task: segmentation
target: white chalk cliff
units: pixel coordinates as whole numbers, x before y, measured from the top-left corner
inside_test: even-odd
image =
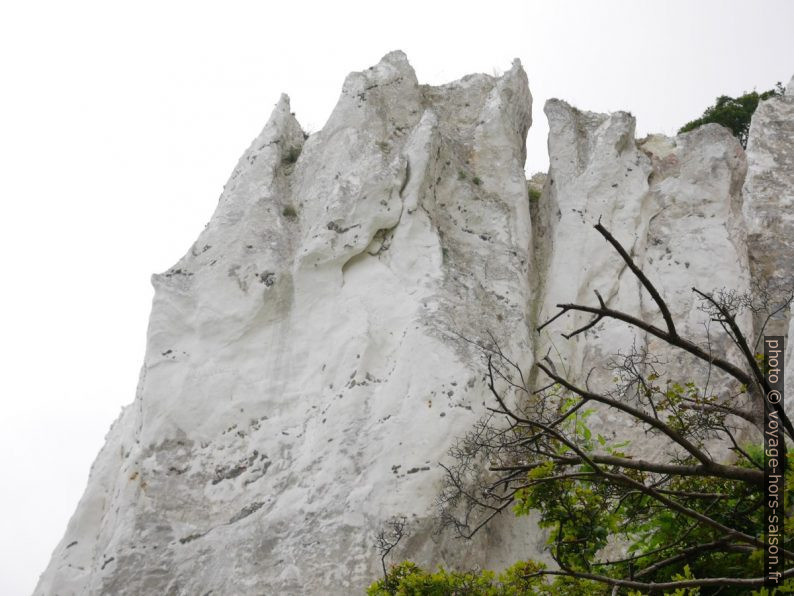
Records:
[[[649,341],[613,324],[568,343],[558,339],[563,320],[540,336],[531,330],[562,301],[590,300],[595,287],[616,306],[653,316],[652,305],[591,225],[600,218],[635,255],[664,292],[685,329],[699,330],[700,318],[690,286],[749,288],[755,278],[790,279],[794,268],[794,96],[772,98],[758,107],[746,152],[726,130],[713,124],[674,138],[654,136],[637,142],[632,115],[586,113],[554,99],[548,103],[550,168],[540,200],[528,201],[524,165],[532,102],[526,75],[517,60],[503,76],[472,75],[438,87],[420,85],[404,54],[394,51],[373,68],[347,76],[336,108],[321,131],[306,137],[283,95],[263,130],[239,161],[208,225],[188,252],[171,270],[152,278],[155,289],[146,353],[135,401],[121,413],[93,467],[86,491],[34,594],[339,594],[360,591],[378,576],[381,563],[373,546],[375,533],[390,516],[406,515],[413,531],[398,550],[422,564],[499,567],[540,552],[543,539],[526,520],[496,524],[469,543],[433,531],[442,461],[455,438],[467,432],[490,403],[479,350],[471,343],[490,334],[526,368],[553,343],[575,374],[625,342]]]

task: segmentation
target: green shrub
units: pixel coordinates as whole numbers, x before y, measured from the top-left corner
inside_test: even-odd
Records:
[[[687,132],[707,123],[716,123],[724,126],[731,130],[732,134],[738,138],[742,146],[746,148],[747,140],[751,118],[758,105],[759,101],[765,100],[771,97],[781,95],[786,91],[779,81],[775,88],[764,92],[760,94],[754,91],[735,98],[724,96],[718,97],[714,105],[707,108],[701,117],[686,124],[677,132],[681,133]]]
[[[528,197],[530,201],[531,202],[535,202],[539,200],[542,194],[540,190],[536,188],[532,187],[528,187]]]
[[[299,156],[301,152],[301,147],[293,146],[286,150],[283,156],[283,162],[286,164],[293,164],[297,161]]]
[[[504,596],[524,595],[555,596],[561,595],[582,596],[602,592],[604,587],[592,582],[580,582],[578,586],[571,584],[567,578],[556,578],[552,581],[538,574],[546,565],[529,561],[519,562],[498,575],[491,571],[486,570],[477,572],[453,572],[441,568],[435,573],[428,572],[409,561],[392,567],[387,577],[372,584],[367,591],[368,596]]]

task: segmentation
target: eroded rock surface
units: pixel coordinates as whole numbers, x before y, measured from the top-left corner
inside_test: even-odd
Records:
[[[537,335],[535,326],[555,313],[558,302],[596,303],[595,290],[612,306],[663,322],[654,304],[592,225],[600,219],[631,252],[668,301],[682,333],[703,334],[704,316],[690,287],[744,291],[766,279],[777,288],[792,278],[794,117],[792,95],[763,102],[753,121],[747,153],[726,130],[713,124],[673,138],[656,135],[636,141],[634,117],[627,113],[599,114],[579,110],[558,99],[548,102],[550,171],[527,185],[523,169],[532,102],[525,73],[518,62],[503,76],[472,75],[438,88],[420,85],[404,54],[394,51],[371,69],[349,75],[330,119],[320,132],[306,137],[283,96],[264,129],[241,158],[208,225],[189,252],[172,269],[152,279],[156,290],[137,398],[114,425],[94,465],[86,492],[35,594],[340,594],[360,590],[379,575],[380,561],[373,547],[375,533],[393,516],[406,515],[412,532],[393,555],[432,565],[501,567],[521,558],[540,555],[545,537],[524,519],[498,521],[470,543],[433,533],[442,462],[455,438],[467,432],[490,402],[478,342],[494,339],[525,368],[547,354],[573,378],[609,383],[611,373],[599,368],[618,350],[639,346],[667,354],[676,373],[697,377],[703,369],[625,325],[600,324],[569,342],[560,337],[586,320],[565,316]],[[637,426],[601,409],[593,421],[604,431],[638,440],[650,454],[659,447]],[[788,314],[774,325],[786,329]]]
[[[465,432],[482,412],[486,396],[477,349],[460,337],[476,341],[490,330],[527,364],[531,359],[529,328],[529,213],[523,165],[532,104],[525,73],[518,62],[501,78],[477,74],[440,87],[421,86],[402,52],[394,52],[372,68],[348,76],[337,105],[323,130],[306,138],[283,96],[266,126],[240,160],[224,190],[215,214],[190,251],[169,271],[152,279],[156,290],[138,396],[114,426],[94,466],[87,491],[35,593],[40,594],[336,594],[362,589],[378,575],[380,561],[373,547],[375,533],[390,516],[407,515],[413,534],[404,544],[425,561],[491,565],[508,564],[516,543],[536,544],[537,536],[486,532],[477,543],[437,542],[432,534],[440,462],[455,435]]]
[[[785,95],[771,98],[760,103],[752,119],[747,148],[748,172],[744,187],[744,214],[747,222],[750,263],[754,281],[774,297],[794,290],[794,77],[791,78]],[[786,335],[791,338],[794,327],[791,309],[780,311],[767,325],[767,335]],[[787,352],[786,381],[787,394],[791,396],[794,389],[794,359],[789,348]],[[789,397],[785,406],[790,416],[794,413],[794,401]],[[758,327],[763,321],[755,321]]]
[[[654,135],[640,141],[634,140],[635,120],[629,113],[599,114],[581,111],[560,100],[550,100],[545,106],[550,125],[549,143],[550,171],[535,217],[535,255],[540,265],[541,300],[538,320],[543,323],[557,313],[560,302],[598,306],[597,291],[609,307],[640,317],[662,328],[666,326],[659,309],[613,248],[592,226],[599,221],[616,236],[661,293],[682,335],[706,341],[702,303],[692,291],[693,285],[706,292],[728,287],[743,293],[750,288],[745,226],[741,214],[741,188],[746,169],[744,153],[737,140],[725,128],[711,124],[673,138]],[[591,315],[569,313],[543,329],[536,341],[536,354],[554,361],[558,371],[604,392],[613,389],[615,373],[607,367],[618,351],[624,355],[645,350],[661,360],[659,373],[678,382],[704,382],[710,373],[699,362],[638,329],[607,319],[567,341],[561,335],[585,326]],[[633,450],[650,455],[658,453],[665,440],[639,434],[635,421],[605,408],[597,408],[591,422],[604,436],[632,440]],[[730,341],[718,341],[715,333],[712,338],[714,349],[732,352]],[[720,383],[720,375],[712,373],[711,384]],[[752,323],[747,316],[743,321],[751,329]]]
[[[772,292],[778,292],[792,286],[794,278],[794,149],[794,87],[790,82],[786,95],[771,98],[761,102],[753,116],[747,146],[748,173],[744,186],[744,213],[748,229],[750,264],[754,278],[765,281]],[[789,317],[786,312],[769,324],[770,335],[785,333]]]

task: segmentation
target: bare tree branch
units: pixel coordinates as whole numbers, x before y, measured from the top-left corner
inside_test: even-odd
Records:
[[[398,545],[402,538],[408,535],[407,528],[407,518],[403,516],[401,517],[392,519],[387,522],[387,528],[380,531],[377,535],[375,545],[381,556],[381,563],[385,581],[388,577],[385,561],[392,550]]]

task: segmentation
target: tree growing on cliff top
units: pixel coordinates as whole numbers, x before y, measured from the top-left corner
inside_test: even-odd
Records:
[[[538,511],[540,526],[548,532],[548,551],[557,569],[532,561],[521,562],[498,576],[492,573],[425,572],[409,562],[398,566],[370,588],[370,594],[605,594],[671,593],[680,594],[745,594],[762,589],[764,541],[764,453],[761,445],[764,420],[763,397],[769,389],[761,360],[739,324],[740,314],[750,309],[759,321],[790,305],[791,295],[775,305],[767,292],[759,291],[752,296],[723,291],[711,294],[693,288],[709,318],[737,349],[730,354],[714,354],[715,337],[707,337],[703,344],[681,334],[661,294],[618,241],[599,223],[595,229],[610,243],[653,300],[665,324],[660,326],[609,306],[596,291],[594,305],[567,303],[540,330],[565,313],[582,313],[591,317],[584,325],[563,336],[570,340],[605,320],[627,324],[688,355],[707,370],[709,381],[703,386],[677,379],[660,357],[635,346],[611,361],[614,385],[605,390],[574,382],[545,359],[535,365],[546,380],[540,389],[531,390],[527,375],[494,341],[481,345],[486,356],[488,386],[495,402],[488,415],[453,447],[440,502],[442,522],[465,538],[470,538],[496,516],[513,510],[518,516]],[[611,440],[594,431],[588,420],[594,407],[626,417],[660,442],[656,457],[643,458],[636,444]],[[780,547],[786,578],[794,578],[794,533],[788,532]],[[786,476],[788,525],[794,524],[791,514],[794,485],[791,457]],[[711,453],[715,439],[722,439],[733,455],[719,459]],[[794,428],[781,408],[776,411],[788,440],[794,438]],[[745,443],[738,436],[749,431],[755,442]],[[783,461],[787,457],[784,443],[781,447]],[[794,580],[785,580],[794,592]]]
[[[721,96],[717,98],[714,105],[707,108],[701,117],[689,122],[679,129],[679,133],[687,132],[707,123],[717,123],[730,129],[733,135],[738,138],[743,148],[746,148],[751,119],[760,101],[765,100],[771,97],[781,95],[786,91],[779,81],[775,88],[761,93],[754,91],[735,98],[727,96]]]

